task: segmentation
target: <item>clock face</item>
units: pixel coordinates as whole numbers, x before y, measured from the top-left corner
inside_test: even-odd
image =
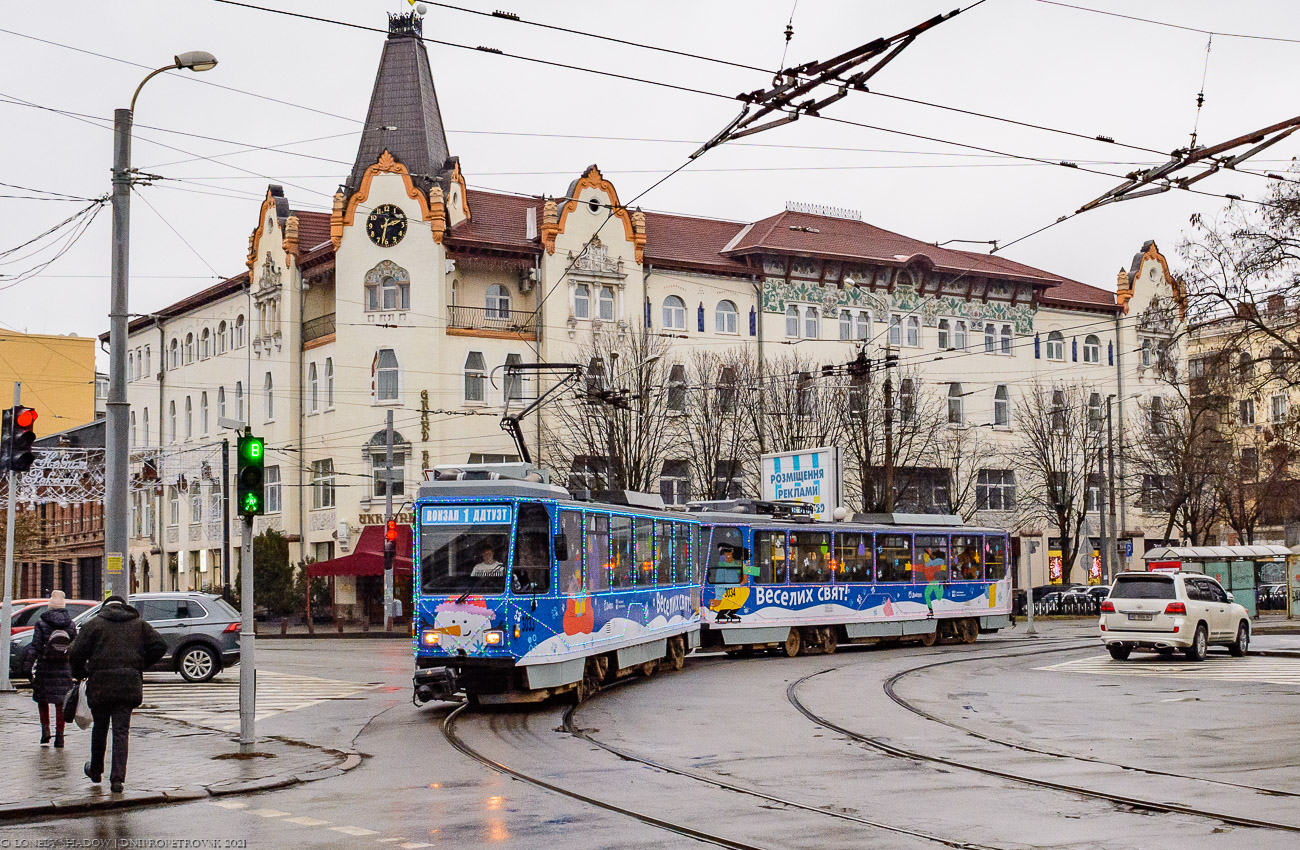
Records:
[[[366,230],[369,237],[375,244],[381,247],[392,247],[399,243],[405,236],[407,229],[407,218],[400,208],[391,204],[384,204],[373,209],[367,219]]]

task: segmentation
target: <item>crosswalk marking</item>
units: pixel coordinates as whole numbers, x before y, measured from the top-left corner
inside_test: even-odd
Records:
[[[239,685],[237,677],[200,683],[168,681],[145,683],[143,703],[138,710],[143,713],[223,731],[236,731],[239,727]],[[334,680],[311,676],[258,670],[256,694],[256,719],[260,721],[271,716],[308,707],[330,700],[355,698],[382,685]]]
[[[1288,685],[1300,685],[1300,658],[1265,657],[1253,656],[1238,658],[1216,653],[1208,656],[1204,662],[1190,662],[1181,657],[1168,658],[1135,654],[1129,661],[1117,661],[1106,655],[1096,656],[1035,668],[1039,670],[1099,675],[1115,675],[1164,679],[1236,682],[1253,682]]]
[[[284,821],[308,827],[321,826],[330,823],[330,821],[303,816],[287,818]]]
[[[329,827],[330,830],[356,837],[379,834],[377,831],[351,826],[338,826],[336,827]]]

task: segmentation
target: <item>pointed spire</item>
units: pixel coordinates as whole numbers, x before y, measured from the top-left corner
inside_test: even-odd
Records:
[[[367,167],[375,163],[386,149],[408,169],[415,184],[427,193],[434,183],[444,183],[450,155],[428,58],[420,33],[420,20],[415,15],[390,15],[388,36],[381,55],[364,128],[353,168],[344,189],[348,197],[357,190]]]

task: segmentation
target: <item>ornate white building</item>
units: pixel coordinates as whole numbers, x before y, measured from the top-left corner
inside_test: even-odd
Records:
[[[279,186],[270,186],[250,237],[246,271],[130,325],[132,432],[139,456],[159,459],[136,471],[161,489],[138,497],[133,557],[148,556],[152,589],[215,584],[223,538],[219,494],[221,465],[219,417],[247,422],[268,444],[269,512],[256,523],[289,535],[292,558],[370,557],[383,514],[383,429],[387,411],[394,411],[400,477],[394,503],[407,507],[423,469],[442,463],[513,458],[517,450],[498,424],[506,393],[529,396],[538,389],[503,382],[499,368],[510,362],[570,361],[594,327],[663,333],[679,351],[744,346],[760,359],[792,351],[823,363],[845,363],[863,338],[888,342],[931,381],[957,387],[962,424],[987,424],[998,441],[1017,439],[1010,404],[1034,380],[1082,382],[1119,400],[1122,421],[1137,414],[1133,396],[1160,391],[1157,379],[1142,363],[1144,325],[1132,320],[1156,301],[1175,298],[1167,267],[1154,245],[1146,245],[1117,291],[1080,283],[1002,258],[941,248],[872,226],[843,211],[795,205],[751,223],[628,210],[594,164],[554,199],[468,190],[459,159],[450,155],[417,17],[392,18],[355,164],[336,197],[332,214],[295,211]],[[1041,528],[1020,551],[1035,584],[1046,581],[1048,542]],[[1127,499],[1119,532],[1141,553],[1146,520]],[[991,500],[1013,496],[1014,470],[990,470]],[[540,447],[538,424],[529,422],[530,443]]]

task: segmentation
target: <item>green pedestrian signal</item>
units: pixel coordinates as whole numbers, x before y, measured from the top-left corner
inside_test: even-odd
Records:
[[[247,434],[239,438],[237,448],[238,453],[237,476],[237,503],[239,516],[250,517],[264,514],[264,439]]]

